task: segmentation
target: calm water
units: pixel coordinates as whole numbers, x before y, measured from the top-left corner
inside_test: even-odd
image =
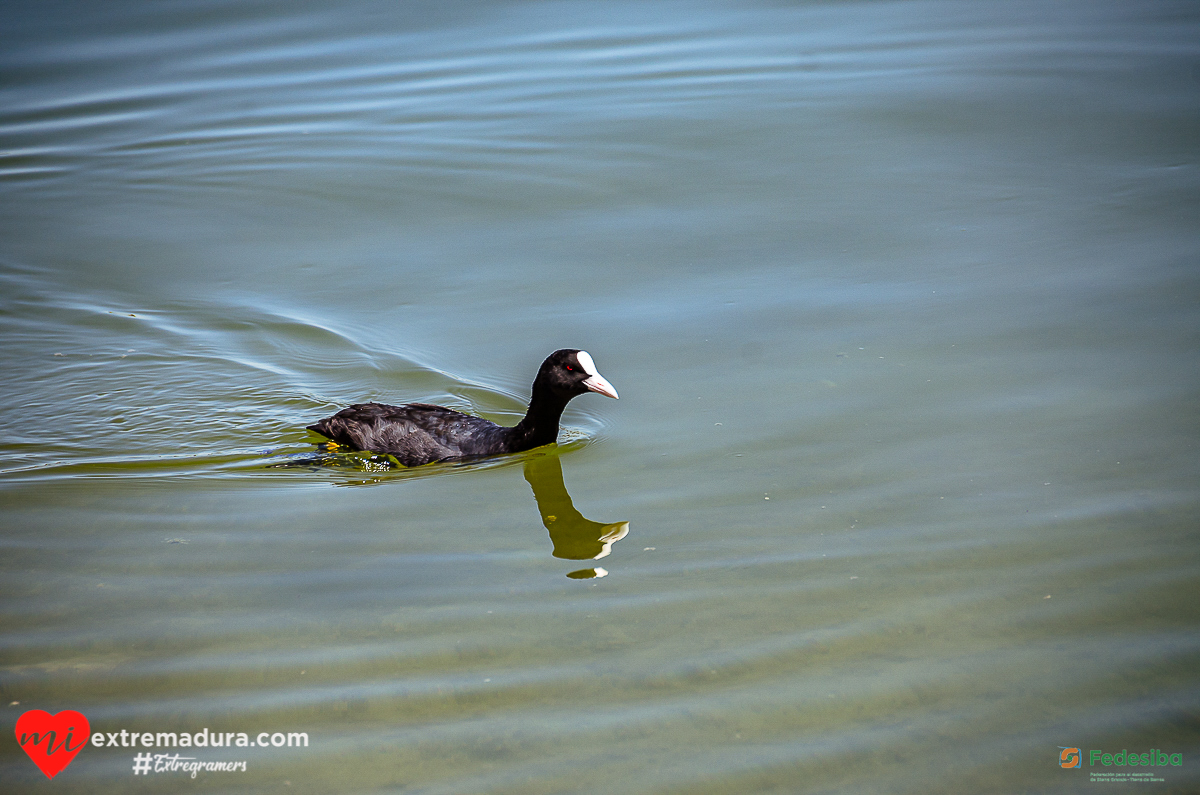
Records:
[[[59,2],[9,2],[0,32],[0,593],[0,776],[7,792],[836,793],[1191,792],[1200,784],[1200,10],[1190,2],[425,3]],[[320,458],[307,424],[353,401],[434,401],[514,423],[541,358],[563,346],[587,348],[622,399],[586,395],[570,405],[558,449],[470,465],[396,471],[371,456]],[[246,760],[246,771],[133,775],[134,748],[87,748],[50,784],[13,741],[16,718],[29,709],[81,710],[99,732],[308,732],[309,748],[191,749],[201,761]],[[1060,769],[1059,747],[1182,753],[1182,767]],[[1092,773],[1147,771],[1163,783],[1093,784]]]

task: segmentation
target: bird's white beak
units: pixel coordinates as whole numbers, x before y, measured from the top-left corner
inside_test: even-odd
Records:
[[[576,357],[582,367],[589,377],[581,383],[589,390],[619,400],[616,389],[604,378],[599,373],[590,354],[582,350],[577,352]]]
[[[615,399],[619,399],[618,394],[614,387],[598,373],[591,376],[582,382],[585,387],[589,390]]]

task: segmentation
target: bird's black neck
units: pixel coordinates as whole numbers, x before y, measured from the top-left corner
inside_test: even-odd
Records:
[[[524,418],[512,430],[512,438],[521,445],[521,449],[530,449],[555,442],[558,434],[560,418],[570,398],[564,398],[547,388],[535,383],[528,410]]]

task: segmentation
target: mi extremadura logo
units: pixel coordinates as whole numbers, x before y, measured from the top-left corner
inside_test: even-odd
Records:
[[[234,748],[308,748],[309,740],[307,732],[212,732],[206,727],[195,733],[181,732],[93,731],[88,719],[79,711],[65,710],[53,715],[42,710],[30,710],[21,715],[14,729],[18,744],[49,779],[55,777],[89,744],[96,747],[189,749],[184,753],[211,750],[227,753]],[[247,761],[208,761],[174,752],[154,754],[140,751],[134,759],[133,775],[177,771],[190,772],[193,779],[199,771],[245,772]]]

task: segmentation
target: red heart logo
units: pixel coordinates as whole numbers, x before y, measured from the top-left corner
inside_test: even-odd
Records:
[[[65,710],[53,715],[43,710],[30,710],[21,715],[16,724],[15,733],[19,744],[47,777],[52,778],[67,766],[84,746],[88,744],[90,736],[90,723],[82,713],[72,710]],[[81,738],[76,744],[75,738]]]

